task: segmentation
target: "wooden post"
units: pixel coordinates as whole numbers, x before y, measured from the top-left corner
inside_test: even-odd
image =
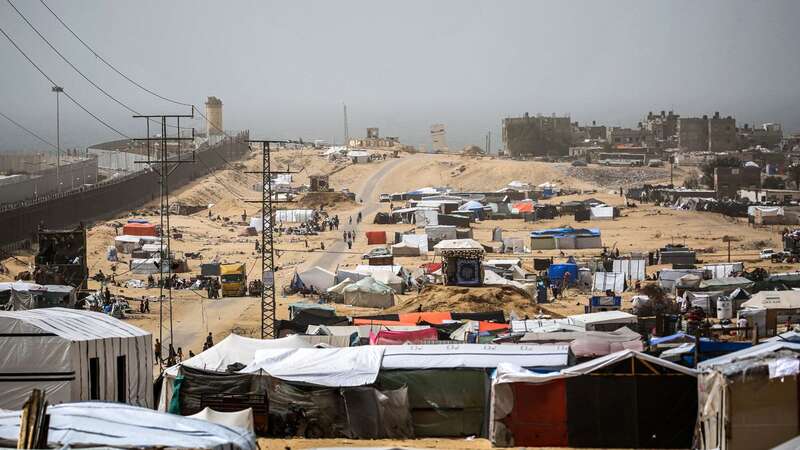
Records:
[[[47,448],[49,425],[49,417],[46,413],[47,407],[46,397],[44,392],[38,389],[33,389],[31,395],[24,405],[22,411],[20,419],[20,433],[16,449],[30,449]]]

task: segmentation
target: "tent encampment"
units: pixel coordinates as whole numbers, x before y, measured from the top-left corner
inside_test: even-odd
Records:
[[[151,334],[103,313],[63,308],[45,308],[23,311],[0,311],[0,346],[3,356],[0,363],[0,409],[20,409],[34,387],[44,390],[51,404],[74,401],[95,400],[113,401],[148,407],[153,405],[152,375],[153,357]]]

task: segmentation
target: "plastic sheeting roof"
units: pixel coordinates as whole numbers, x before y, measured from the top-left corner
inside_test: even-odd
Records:
[[[561,378],[573,377],[588,374],[592,372],[631,358],[643,360],[648,363],[666,368],[690,376],[696,376],[697,371],[638,351],[627,349],[588,361],[584,363],[555,372],[544,374],[535,373],[510,364],[501,364],[497,368],[494,384],[523,382],[524,383],[539,383]]]
[[[90,311],[70,309],[57,307],[58,308],[46,308],[18,311],[0,311],[0,328],[6,333],[30,333],[32,328],[38,329],[43,333],[50,333],[71,341],[84,341],[116,337],[121,338],[151,335],[148,332],[105,314]]]
[[[718,367],[723,367],[738,361],[757,357],[782,350],[788,350],[800,352],[800,343],[776,341],[778,342],[770,342],[757,345],[738,351],[700,362],[697,367],[699,371],[703,372],[712,370]]]
[[[288,348],[310,348],[314,346],[297,335],[293,335],[277,339],[257,339],[245,337],[234,334],[230,334],[221,341],[217,343],[209,349],[194,356],[177,365],[167,368],[165,372],[169,375],[176,376],[181,365],[204,370],[225,372],[228,365],[236,363],[249,364],[254,360],[256,352],[261,349]]]
[[[66,447],[166,448],[190,448],[224,450],[253,450],[257,448],[255,437],[252,433],[244,429],[224,426],[201,420],[170,414],[161,413],[150,409],[117,403],[95,402],[67,403],[48,407],[47,411],[50,417],[48,440],[49,446]],[[19,436],[20,422],[20,412],[16,411],[0,412],[0,441],[16,442]]]

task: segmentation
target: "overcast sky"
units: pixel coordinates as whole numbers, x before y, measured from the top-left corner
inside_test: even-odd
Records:
[[[250,128],[253,137],[343,140],[343,103],[347,103],[351,136],[365,135],[365,127],[378,126],[382,135],[399,136],[403,142],[430,147],[429,126],[444,122],[451,149],[474,143],[482,146],[488,130],[499,145],[501,119],[508,115],[566,113],[582,123],[593,120],[610,125],[635,126],[647,112],[672,109],[685,116],[719,111],[742,122],[781,122],[787,131],[800,131],[800,50],[797,21],[800,16],[800,1],[593,1],[408,1],[202,1],[192,0],[82,1],[46,0],[48,5],[88,43],[130,77],[171,98],[201,105],[210,94],[224,102],[224,125],[227,130]],[[0,110],[55,143],[55,99],[48,82],[0,35]],[[145,124],[95,90],[62,61],[28,27],[5,0],[0,0],[0,26],[53,78],[78,100],[124,133],[140,137]],[[138,90],[98,61],[65,30],[38,0],[12,0],[59,50],[102,87],[142,113],[179,113],[187,111]],[[62,147],[82,146],[119,137],[64,100],[62,104]],[[0,151],[43,148],[38,142],[0,117]]]

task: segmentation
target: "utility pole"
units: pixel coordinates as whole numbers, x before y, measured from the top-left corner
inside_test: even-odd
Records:
[[[262,281],[261,298],[261,339],[273,339],[278,337],[275,331],[276,309],[275,270],[275,261],[273,227],[274,203],[283,203],[273,198],[272,183],[272,176],[279,174],[290,174],[298,172],[286,171],[272,171],[270,155],[271,151],[270,144],[302,144],[302,141],[276,140],[249,140],[248,142],[261,144],[262,154],[262,170],[258,172],[244,172],[254,174],[262,174],[262,196],[261,200],[248,201],[248,203],[261,203],[261,262]]]
[[[173,270],[170,238],[171,234],[169,207],[169,187],[168,183],[169,175],[183,163],[195,163],[195,153],[193,145],[190,160],[182,151],[182,141],[194,141],[194,127],[191,137],[182,137],[180,133],[180,118],[194,118],[194,109],[192,105],[192,115],[135,115],[134,118],[145,119],[146,123],[147,137],[135,140],[141,142],[145,142],[147,149],[147,160],[134,162],[148,164],[152,170],[159,175],[160,193],[160,215],[161,237],[159,242],[160,248],[160,259],[158,263],[159,275],[159,339],[163,346],[164,310],[164,289],[166,284],[168,293],[167,297],[169,313],[169,343],[173,345],[172,284],[171,279]],[[171,136],[167,134],[167,122],[172,119],[176,120],[177,136]],[[159,136],[151,137],[150,132],[150,122],[160,122],[161,132]],[[177,151],[174,155],[169,155],[168,143],[176,143]],[[164,278],[164,265],[167,261],[167,283]],[[151,148],[154,141],[157,149]]]
[[[56,173],[57,191],[60,192],[61,190],[60,167],[60,152],[61,154],[60,145],[60,93],[63,92],[63,88],[59,86],[52,86],[51,91],[56,93],[57,105],[56,111],[57,131],[57,150]]]
[[[344,144],[342,144],[346,147],[349,146],[349,134],[348,125],[347,108],[346,104],[343,105],[344,123]]]

